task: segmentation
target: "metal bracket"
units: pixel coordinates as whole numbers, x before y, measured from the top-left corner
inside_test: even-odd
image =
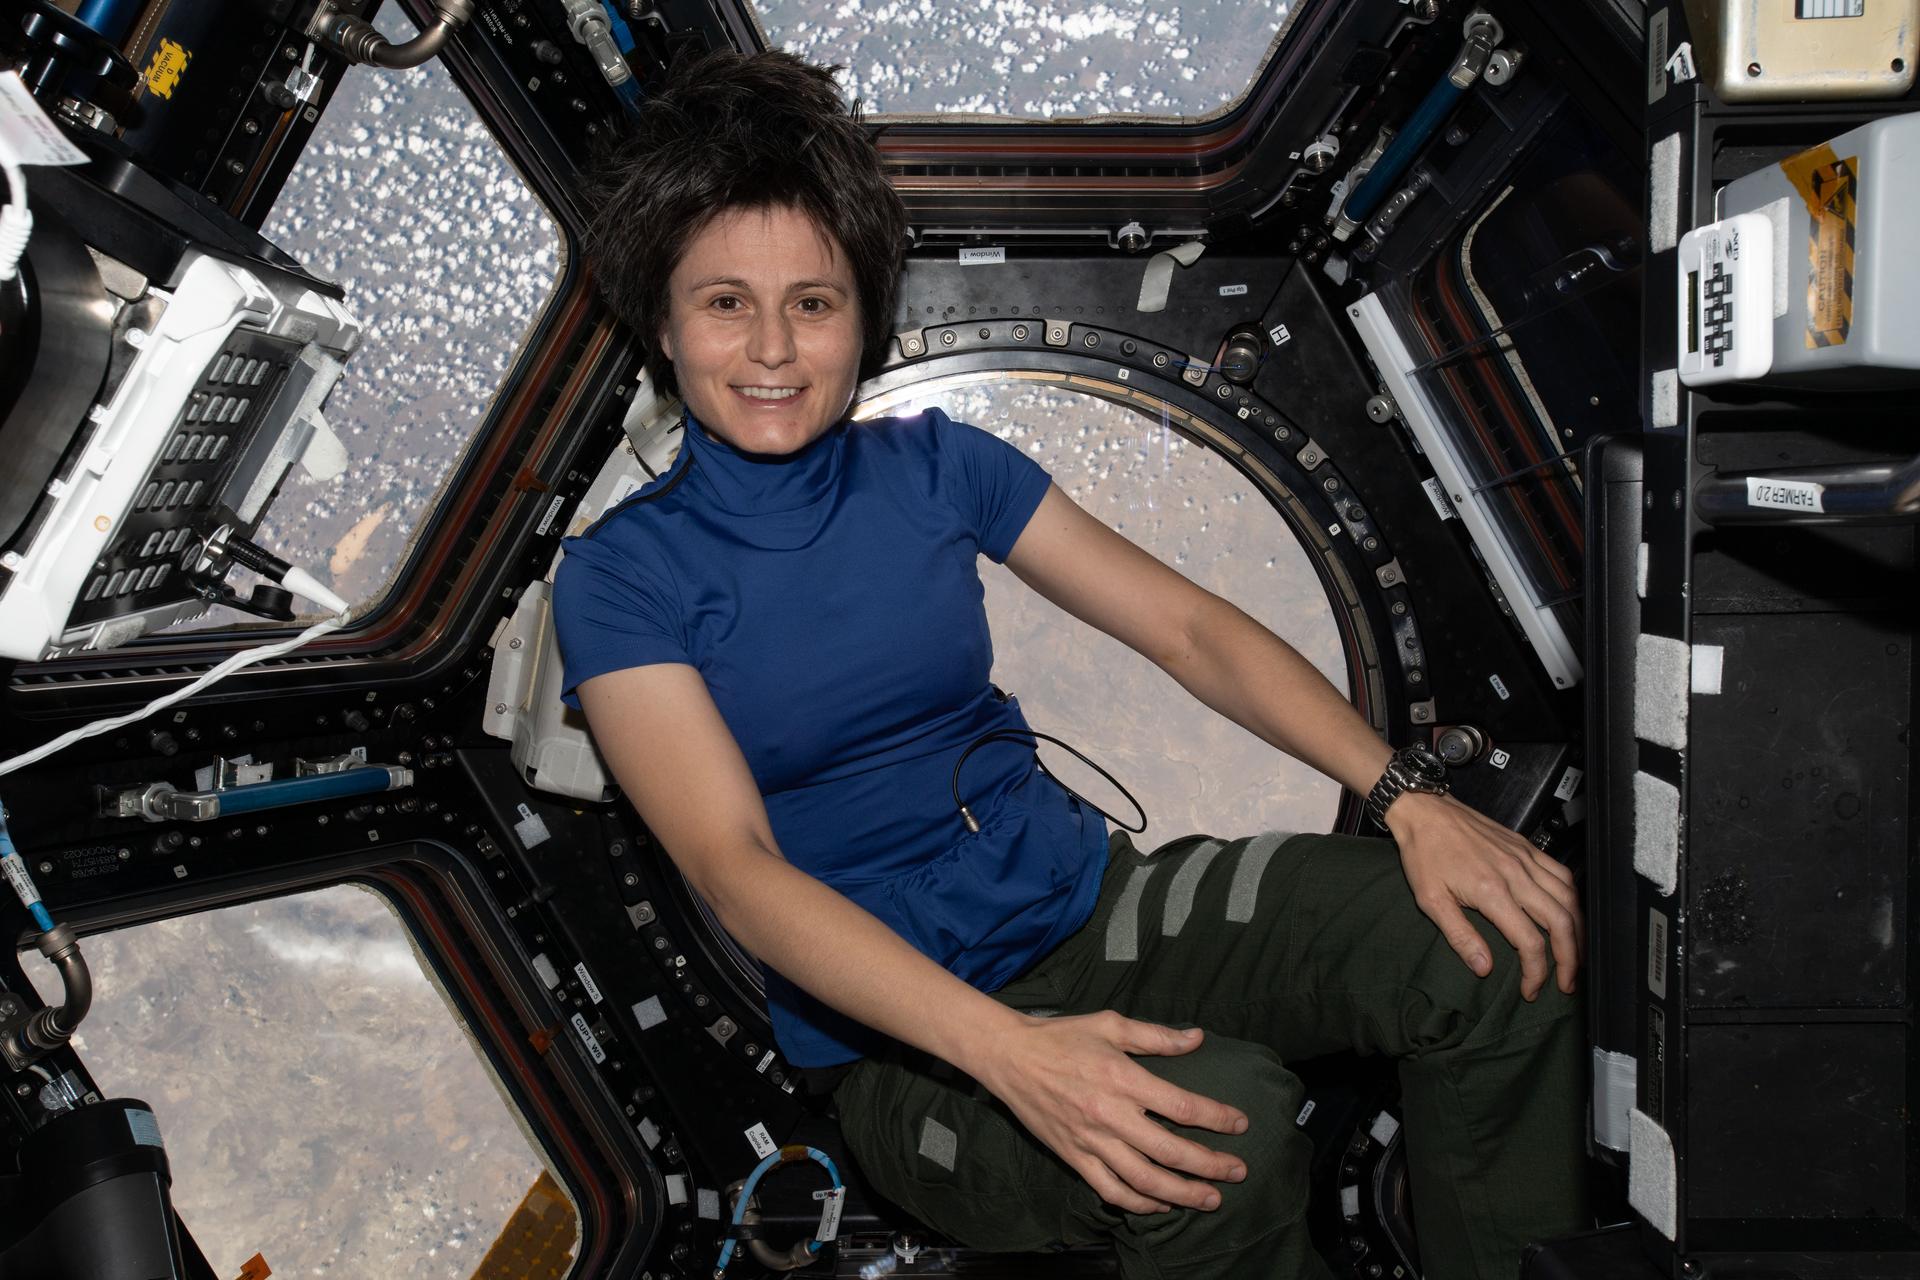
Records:
[[[0,992],[0,1057],[12,1072],[24,1071],[37,1058],[26,1053],[21,1032],[33,1012],[22,999],[10,993]]]

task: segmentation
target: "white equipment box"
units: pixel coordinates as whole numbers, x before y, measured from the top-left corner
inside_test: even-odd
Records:
[[[1756,213],[1772,223],[1772,357],[1767,383],[1845,390],[1920,385],[1920,253],[1915,252],[1916,209],[1920,209],[1920,112],[1880,118],[1727,185],[1719,195],[1720,218]]]

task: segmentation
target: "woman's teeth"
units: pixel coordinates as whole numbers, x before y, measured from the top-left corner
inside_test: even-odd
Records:
[[[777,400],[789,398],[799,393],[799,388],[738,387],[735,389],[750,398],[766,400]]]

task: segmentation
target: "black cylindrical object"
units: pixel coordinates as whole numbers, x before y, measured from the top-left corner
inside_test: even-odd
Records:
[[[19,1174],[0,1194],[8,1226],[21,1234],[0,1230],[0,1275],[21,1280],[147,1280],[184,1274],[170,1207],[170,1170],[152,1109],[138,1099],[116,1099],[82,1107],[52,1120],[23,1140],[18,1152]]]

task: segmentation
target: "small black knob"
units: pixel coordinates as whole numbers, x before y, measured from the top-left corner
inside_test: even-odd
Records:
[[[165,730],[157,729],[150,732],[148,739],[149,746],[152,751],[164,757],[174,757],[180,750],[180,745],[173,735]]]
[[[289,591],[277,585],[262,582],[255,585],[248,600],[251,610],[263,616],[283,621],[293,620],[293,596]]]
[[[344,725],[354,732],[366,732],[370,727],[370,721],[363,711],[356,709],[345,711],[341,717]]]

